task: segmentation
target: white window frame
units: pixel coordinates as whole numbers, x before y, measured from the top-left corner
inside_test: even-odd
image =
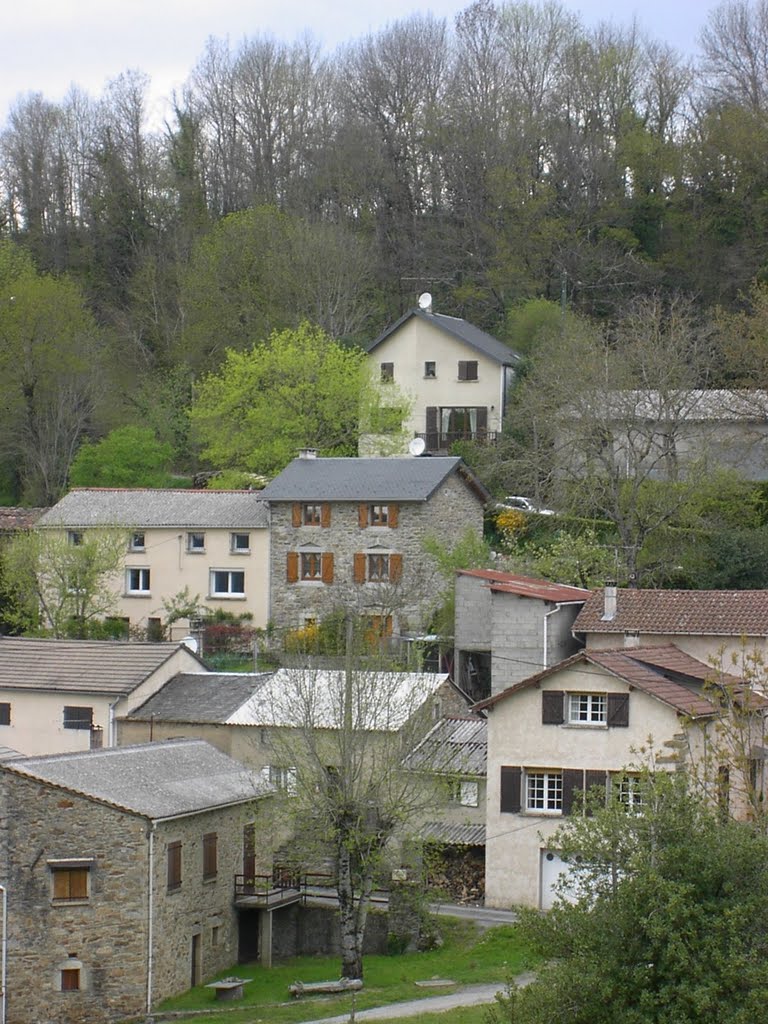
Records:
[[[465,807],[479,807],[479,784],[477,780],[464,779],[455,781],[451,786],[451,801]]]
[[[563,815],[563,774],[561,770],[543,769],[525,769],[525,812],[543,815]]]
[[[246,594],[245,587],[245,570],[237,569],[211,568],[209,574],[209,596],[222,599],[240,599],[245,598]],[[220,590],[216,589],[216,578],[217,574],[221,574],[226,575],[229,584],[227,590]],[[234,576],[242,576],[242,590],[233,590],[231,584]]]
[[[206,549],[205,538],[205,532],[197,531],[191,531],[187,533],[187,553],[196,554],[204,554]]]
[[[244,531],[234,531],[230,533],[230,552],[233,554],[242,554],[240,555],[250,554],[250,532]],[[237,538],[244,538],[245,542],[244,546],[239,546],[237,543]]]
[[[591,693],[579,692],[567,694],[567,722],[571,725],[607,726],[607,693]]]
[[[282,791],[290,795],[295,795],[297,788],[297,772],[296,768],[292,766],[286,767],[274,765],[266,765],[261,768],[261,775],[263,780],[277,789]]]
[[[149,567],[142,567],[126,566],[125,589],[126,596],[149,596],[151,593],[151,572]],[[137,586],[131,586],[132,578],[135,574]]]
[[[129,542],[129,551],[134,552],[142,552],[146,550],[145,537],[145,531],[136,531],[131,534]]]
[[[619,802],[624,805],[629,809],[639,809],[643,803],[643,796],[641,786],[641,776],[628,772],[614,776],[614,782],[616,789],[616,796]]]

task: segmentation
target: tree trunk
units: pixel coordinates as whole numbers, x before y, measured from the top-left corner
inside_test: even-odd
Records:
[[[350,853],[340,844],[338,862],[338,890],[341,939],[341,973],[344,978],[363,979],[363,965],[362,956],[363,932],[365,924],[365,914],[362,918],[362,928],[360,928],[359,902],[356,906]]]

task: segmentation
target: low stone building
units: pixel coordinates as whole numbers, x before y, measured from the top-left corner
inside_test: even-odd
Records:
[[[238,922],[233,897],[234,875],[243,872],[244,849],[258,847],[259,798],[270,792],[257,777],[203,741],[188,740],[37,758],[18,758],[0,765],[0,873],[8,896],[6,1018],[12,1024],[98,1024],[150,1012],[159,1002],[223,970],[238,958]]]

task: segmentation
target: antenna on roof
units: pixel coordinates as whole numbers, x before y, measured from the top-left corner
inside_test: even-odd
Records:
[[[428,313],[432,313],[432,295],[428,292],[424,292],[419,296],[418,305],[420,309]]]

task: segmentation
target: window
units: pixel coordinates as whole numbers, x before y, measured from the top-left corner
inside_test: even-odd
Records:
[[[424,378],[436,378],[436,363],[433,361],[426,361],[424,365]]]
[[[387,554],[368,554],[367,578],[371,582],[387,582],[390,578],[390,556]]]
[[[80,991],[80,968],[66,968],[61,970],[61,991]]]
[[[320,552],[300,552],[300,580],[322,582],[322,556]]]
[[[69,530],[68,533],[68,544],[75,546],[81,546],[83,543],[83,532],[76,530]]]
[[[322,505],[317,504],[306,503],[302,505],[302,524],[308,526],[320,526],[322,519]]]
[[[54,901],[67,902],[89,899],[90,864],[70,862],[66,865],[50,865],[52,877],[52,897]]]
[[[93,708],[85,706],[64,706],[63,711],[63,727],[66,729],[71,729],[90,730],[93,725]]]
[[[135,532],[131,534],[129,545],[129,551],[145,551],[145,536],[144,532]]]
[[[250,553],[250,533],[239,533],[237,532],[230,535],[230,549],[232,553],[242,554],[246,554]]]
[[[359,504],[358,524],[361,529],[372,527],[397,528],[399,516],[399,506],[393,503],[381,504],[366,504]]]
[[[8,702],[0,702],[0,725],[11,726],[11,704]]]
[[[214,947],[218,946],[219,942],[220,926],[216,925],[211,927],[211,946]]]
[[[200,532],[191,532],[187,534],[187,551],[190,553],[205,553],[205,534]]]
[[[394,362],[383,362],[380,365],[381,381],[384,382],[394,381]]]
[[[149,595],[150,591],[150,568],[137,568],[129,567],[126,571],[126,595]]]
[[[384,527],[388,525],[389,515],[389,505],[371,505],[369,512],[371,526],[377,526]]]
[[[477,807],[479,800],[479,789],[478,782],[469,780],[459,780],[451,785],[450,794],[450,799],[454,802],[466,807]]]
[[[607,724],[607,703],[605,694],[583,693],[571,693],[568,697],[568,720],[570,724]]]
[[[237,598],[245,596],[245,573],[241,570],[215,570],[210,571],[210,592],[212,597],[222,597]]]
[[[562,813],[563,807],[563,780],[561,772],[543,772],[535,771],[526,773],[526,810],[548,813]]]
[[[457,440],[485,440],[488,436],[488,407],[437,407],[431,419],[437,436],[433,439],[439,442],[440,447],[446,447]],[[428,424],[427,431],[429,435],[431,428]],[[430,435],[430,445],[433,440]]]
[[[458,379],[461,381],[474,381],[478,380],[478,361],[458,361]]]
[[[353,567],[353,578],[355,583],[377,583],[386,582],[395,583],[400,580],[402,573],[402,555],[375,551],[366,553],[362,552],[354,554]]]
[[[167,889],[170,891],[180,889],[182,880],[182,843],[177,841],[168,844],[167,851]]]
[[[276,788],[284,791],[291,795],[296,793],[296,767],[285,767],[270,765],[262,768],[261,773],[263,780]]]
[[[371,615],[363,617],[363,624],[365,641],[367,645],[372,648],[378,648],[384,640],[392,636],[393,632],[393,620],[391,615]]]
[[[217,833],[208,833],[203,835],[203,879],[211,879],[217,877]]]
[[[328,528],[331,524],[331,508],[329,503],[311,502],[294,502],[292,509],[292,526],[296,528],[306,526]]]
[[[629,807],[638,807],[642,805],[643,799],[640,776],[630,774],[626,774],[616,778],[616,795],[619,802]]]

